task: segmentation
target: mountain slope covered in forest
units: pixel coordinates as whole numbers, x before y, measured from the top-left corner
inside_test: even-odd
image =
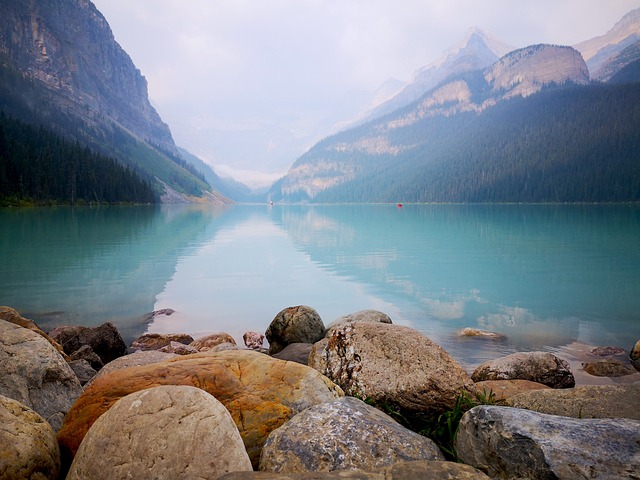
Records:
[[[433,89],[418,101],[385,117],[325,139],[299,158],[285,177],[275,184],[270,193],[272,201],[307,202],[590,202],[640,200],[640,137],[637,127],[640,121],[640,86],[636,83],[617,85],[589,84],[586,66],[579,54],[569,47],[539,45],[511,52],[489,68],[455,77]]]
[[[129,57],[115,40],[106,20],[89,0],[8,0],[3,2],[0,18],[0,110],[6,114],[31,124],[45,128],[126,165],[151,182],[158,194],[163,194],[167,186],[184,198],[201,197],[211,189],[202,175],[180,156],[169,129],[149,102],[146,81]]]

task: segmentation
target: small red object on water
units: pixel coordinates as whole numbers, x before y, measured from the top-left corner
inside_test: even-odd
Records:
[[[399,208],[401,208],[403,206],[402,203],[398,203],[397,206]]]

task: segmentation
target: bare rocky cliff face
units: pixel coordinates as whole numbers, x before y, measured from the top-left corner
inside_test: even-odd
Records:
[[[395,132],[411,126],[425,118],[440,115],[449,116],[464,112],[480,112],[500,102],[517,96],[524,97],[531,95],[546,87],[570,83],[585,84],[589,83],[588,69],[580,53],[571,47],[546,45],[534,45],[509,53],[485,69],[456,76],[425,94],[410,108],[402,110],[368,126],[355,141],[344,142],[328,139],[315,147],[324,152],[313,156],[313,161],[308,161],[303,157],[295,163],[278,186],[285,197],[297,196],[302,192],[312,199],[320,192],[341,183],[351,180],[357,176],[360,167],[342,154],[340,161],[330,160],[338,154],[364,152],[375,155],[396,155],[404,150],[413,148],[413,145],[395,142]]]
[[[58,110],[91,126],[100,125],[108,127],[110,121],[137,137],[172,153],[178,154],[169,129],[148,101],[147,82],[130,58],[117,43],[106,20],[90,0],[4,0],[0,17],[0,52],[26,77],[43,85],[50,93],[49,98]]]
[[[618,54],[624,49],[640,40],[640,7],[628,13],[607,32],[603,35],[582,42],[574,45],[574,48],[580,52],[585,60],[594,79],[600,79],[601,75],[596,73],[603,65],[607,61]]]

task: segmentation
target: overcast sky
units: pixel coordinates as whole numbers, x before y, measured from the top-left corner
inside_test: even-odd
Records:
[[[570,45],[604,34],[627,12],[640,6],[639,0],[246,0],[92,0],[110,24],[116,39],[148,80],[150,100],[171,129],[176,143],[214,166],[218,174],[229,174],[252,185],[282,176],[299,155],[328,133],[339,122],[348,120],[365,107],[378,87],[391,77],[408,83],[417,69],[437,59],[447,49],[461,40],[470,27],[478,26],[504,42],[520,48],[537,42]]]

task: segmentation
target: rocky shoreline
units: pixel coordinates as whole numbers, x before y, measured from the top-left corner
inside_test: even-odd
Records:
[[[637,478],[640,471],[640,373],[640,341],[628,352],[618,347],[603,347],[597,354],[603,358],[589,367],[595,376],[636,375],[638,380],[622,385],[577,386],[568,362],[548,352],[516,353],[481,365],[470,375],[444,350],[420,332],[394,324],[385,313],[369,310],[341,317],[327,328],[313,307],[298,306],[282,309],[263,333],[247,332],[241,347],[225,332],[195,339],[185,334],[145,334],[127,347],[116,328],[108,323],[95,327],[60,327],[47,333],[8,306],[0,309],[0,477],[44,479],[186,478],[211,479],[308,479],[583,478]],[[496,334],[475,330],[463,334],[490,337]],[[262,347],[266,336],[270,348]]]

